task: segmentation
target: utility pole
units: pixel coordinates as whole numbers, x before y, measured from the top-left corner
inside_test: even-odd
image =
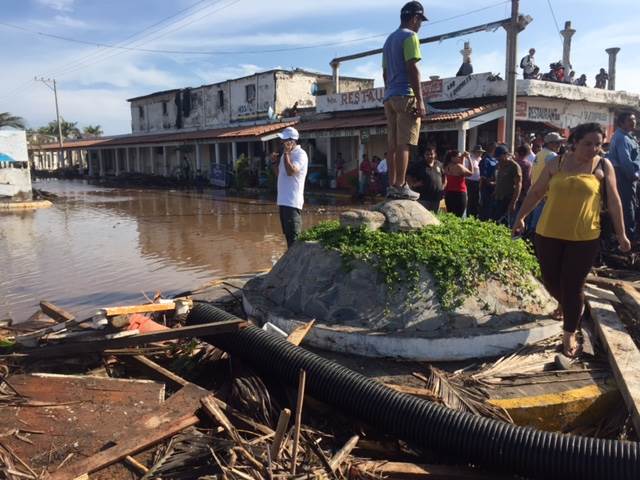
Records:
[[[40,81],[44,84],[54,92],[55,105],[56,111],[56,116],[58,128],[58,132],[59,154],[62,159],[63,168],[64,166],[64,161],[63,140],[61,126],[61,118],[60,118],[58,101],[56,80],[40,77],[41,78],[35,77],[35,81]]]
[[[506,29],[507,31],[507,49],[506,68],[507,92],[506,115],[506,143],[507,147],[510,152],[514,152],[515,134],[515,122],[516,100],[517,90],[516,92],[517,60],[517,37],[520,30],[519,19],[519,0],[511,0],[512,9],[511,14],[511,21]]]

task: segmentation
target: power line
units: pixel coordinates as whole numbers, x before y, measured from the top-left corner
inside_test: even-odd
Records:
[[[559,24],[556,17],[555,12],[552,5],[551,0],[547,0],[547,3],[555,24],[557,31],[562,43],[562,36]]]
[[[192,10],[199,5],[209,2],[211,0],[199,0],[189,6],[146,27],[126,37],[117,44],[122,45],[130,45],[142,41],[144,38],[159,32],[163,29],[171,26],[171,25],[187,19],[191,16],[201,12],[220,2],[222,0],[217,0],[211,5],[206,5],[192,12],[184,18],[172,22],[161,28],[149,33],[134,41],[128,41],[170,20],[181,15],[190,10]],[[96,60],[101,61],[99,57],[105,52],[101,46],[97,51],[77,58],[43,75],[46,76],[58,76],[75,71],[74,67],[83,66],[88,65],[83,62],[97,56]],[[33,84],[33,79],[29,79],[2,97],[0,99],[4,99]],[[113,54],[101,59],[103,60],[114,57]]]
[[[313,44],[295,47],[285,47],[269,49],[232,51],[216,50],[218,51],[184,50],[154,49],[135,47],[129,47],[121,45],[77,39],[69,37],[32,30],[16,25],[0,22],[0,25],[19,30],[32,34],[69,42],[100,47],[101,48],[148,53],[179,55],[234,55],[251,54],[274,53],[319,48],[355,43],[382,37],[387,35],[387,33],[341,41]],[[429,23],[433,25],[470,15],[502,5],[510,2],[503,1],[457,15]],[[152,40],[168,35],[220,10],[219,9],[173,30],[166,32]],[[225,8],[239,2],[241,0],[237,0],[221,8]]]

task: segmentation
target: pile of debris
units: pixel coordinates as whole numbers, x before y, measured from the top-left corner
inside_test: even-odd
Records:
[[[297,390],[255,374],[246,364],[197,339],[240,330],[247,324],[242,320],[187,326],[183,322],[194,301],[188,296],[170,299],[155,298],[148,304],[105,308],[85,320],[49,302],[41,302],[41,310],[26,323],[15,324],[5,320],[0,327],[0,479],[121,479],[140,478],[144,479],[381,478],[419,478],[442,474],[450,478],[495,478],[467,465],[451,466],[440,464],[449,460],[417,450],[344,416],[305,394],[305,373],[302,369]],[[217,297],[215,305],[237,312],[242,308],[236,296]],[[312,325],[288,335],[289,341],[298,346]],[[416,464],[426,459],[438,465]]]

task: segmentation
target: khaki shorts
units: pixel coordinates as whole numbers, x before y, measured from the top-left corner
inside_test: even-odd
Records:
[[[421,123],[421,119],[415,116],[416,100],[415,96],[395,96],[388,99],[384,104],[384,108],[387,121],[388,141],[389,145],[418,145]]]

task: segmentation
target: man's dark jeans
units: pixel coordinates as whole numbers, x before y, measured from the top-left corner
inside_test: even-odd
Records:
[[[302,231],[302,219],[301,210],[296,208],[285,206],[279,206],[281,226],[287,242],[287,247],[290,248]]]

